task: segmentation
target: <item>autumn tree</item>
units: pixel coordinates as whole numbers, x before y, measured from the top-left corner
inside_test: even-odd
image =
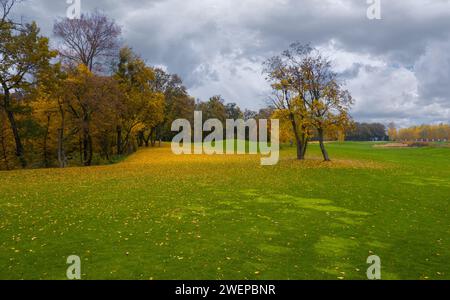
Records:
[[[312,50],[303,60],[301,64],[301,68],[294,70],[296,74],[295,86],[302,85],[298,90],[303,92],[300,97],[300,101],[306,104],[307,118],[311,125],[317,131],[320,148],[325,161],[330,161],[328,153],[325,147],[324,140],[325,134],[327,130],[336,131],[344,131],[351,125],[351,119],[349,113],[353,100],[349,92],[343,89],[337,75],[332,69],[331,62],[325,58],[316,50]]]
[[[225,103],[225,100],[219,95],[215,95],[210,98],[208,102],[206,102],[202,110],[203,110],[203,118],[204,120],[211,119],[217,119],[221,121],[224,125],[228,115]]]
[[[174,121],[178,119],[185,119],[193,123],[193,119],[195,108],[195,100],[188,94],[187,89],[183,84],[182,79],[176,74],[170,74],[161,69],[157,68],[155,72],[156,77],[153,83],[154,89],[157,92],[163,93],[165,98],[165,110],[163,123],[157,128],[158,130],[159,139],[163,139],[170,140],[174,135],[171,129],[171,126]]]
[[[402,141],[408,141],[437,142],[445,142],[450,140],[450,124],[445,124],[441,123],[439,124],[427,125],[413,126],[411,127],[398,129],[397,136],[397,140]]]
[[[309,125],[307,117],[306,105],[304,99],[306,92],[301,73],[301,66],[302,60],[310,53],[311,48],[307,46],[296,47],[294,46],[280,54],[269,59],[264,63],[264,71],[267,76],[266,78],[271,84],[273,90],[273,94],[271,98],[272,103],[279,112],[278,115],[289,120],[296,143],[297,151],[297,159],[304,161],[308,144],[310,133]]]
[[[389,138],[391,141],[395,141],[397,138],[398,133],[397,128],[395,123],[392,122],[388,124],[388,134]]]
[[[227,119],[237,120],[238,119],[242,119],[244,116],[244,114],[236,103],[227,103],[225,106],[226,113],[227,117]]]
[[[62,66],[61,63],[56,63],[49,68],[46,72],[42,72],[39,77],[36,91],[35,100],[33,106],[33,116],[43,122],[46,118],[46,123],[56,128],[47,128],[50,139],[54,139],[57,159],[60,168],[68,167],[68,159],[66,151],[66,144],[76,132],[78,128],[66,126],[69,112],[68,107],[70,97],[70,89],[68,89],[68,78],[70,70]],[[45,151],[47,142],[44,142],[44,158],[46,158]],[[46,160],[43,164],[47,165]]]
[[[9,161],[10,155],[11,157],[11,152],[9,142],[10,138],[11,140],[10,133],[10,132],[6,115],[4,111],[0,110],[0,161],[3,163],[0,165],[0,169],[4,169],[8,170],[12,167]]]
[[[35,122],[36,122],[35,127],[40,129],[39,135],[35,136],[34,141],[38,146],[42,153],[41,165],[46,168],[51,166],[51,159],[53,151],[53,146],[57,143],[53,143],[54,138],[57,138],[51,134],[52,126],[55,122],[55,117],[58,113],[57,108],[54,104],[51,94],[46,92],[42,87],[38,87],[35,95],[31,105],[32,109],[32,116]],[[34,152],[39,152],[35,147]]]
[[[40,35],[40,30],[34,22],[29,24],[23,24],[15,22],[8,17],[16,1],[12,0],[2,0],[0,3],[1,16],[0,25],[0,57],[1,61],[0,68],[0,97],[1,95],[0,107],[5,113],[8,119],[13,135],[15,143],[16,153],[22,167],[26,167],[27,163],[25,156],[24,148],[16,118],[16,114],[20,109],[20,99],[33,87],[37,74],[44,69],[49,67],[49,61],[57,54],[53,51],[49,50],[47,38]]]
[[[65,84],[65,98],[67,109],[74,121],[76,128],[76,132],[79,133],[80,143],[80,155],[82,162],[85,166],[91,165],[93,156],[94,148],[93,137],[94,131],[97,136],[101,136],[111,132],[113,125],[113,115],[120,93],[116,82],[110,77],[96,75],[89,71],[86,65],[82,64],[70,71]]]
[[[123,93],[122,105],[122,109],[119,113],[119,124],[117,128],[117,150],[119,154],[123,154],[123,149],[128,147],[132,136],[138,133],[138,131],[144,132],[148,129],[147,143],[153,132],[155,127],[162,123],[164,119],[164,107],[165,101],[164,94],[158,91],[154,90],[152,84],[155,80],[155,73],[153,69],[145,64],[146,63],[129,48],[123,48],[120,52],[120,58],[115,77],[119,84]],[[122,141],[122,131],[125,130],[124,144]]]
[[[58,20],[54,25],[54,35],[62,41],[60,48],[60,55],[74,65],[84,64],[91,71],[102,70],[102,65],[106,65],[116,57],[119,46],[119,37],[121,33],[121,28],[115,22],[100,12],[97,11],[91,14],[82,14],[80,19],[70,19],[66,18]]]
[[[325,147],[324,140],[327,131],[344,131],[351,123],[349,112],[353,100],[349,92],[343,89],[343,83],[339,81],[337,74],[333,72],[331,62],[322,55],[317,49],[299,43],[295,43],[280,55],[272,58],[265,62],[265,72],[272,87],[274,95],[272,99],[274,105],[279,110],[278,115],[290,121],[297,148],[297,158],[301,160],[305,158],[308,142],[314,132],[317,132],[320,147],[325,161],[331,160]]]

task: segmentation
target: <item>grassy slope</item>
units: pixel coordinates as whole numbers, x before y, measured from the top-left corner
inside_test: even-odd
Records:
[[[338,279],[365,279],[366,259],[372,252],[382,258],[382,274],[384,279],[450,279],[450,148],[398,149],[373,148],[371,143],[329,144],[330,153],[337,161],[328,166],[315,159],[305,163],[294,161],[294,149],[284,148],[279,166],[261,168],[258,157],[222,156],[205,157],[191,156],[173,157],[169,148],[144,150],[122,163],[112,166],[58,170],[36,170],[0,172],[0,279],[65,279],[66,257],[72,254],[81,255],[83,279]],[[319,157],[318,146],[312,144],[309,157]]]

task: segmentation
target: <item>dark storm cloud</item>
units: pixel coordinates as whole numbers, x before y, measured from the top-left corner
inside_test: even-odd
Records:
[[[123,26],[124,42],[132,47],[150,63],[164,66],[183,77],[192,94],[203,99],[215,94],[223,94],[226,100],[238,102],[242,106],[257,108],[263,104],[269,91],[261,72],[261,61],[283,50],[293,41],[309,42],[324,49],[334,58],[341,74],[348,82],[348,86],[357,101],[354,111],[355,117],[367,120],[398,120],[404,124],[421,122],[417,120],[446,121],[450,118],[450,68],[449,39],[450,31],[450,0],[381,0],[382,20],[370,20],[366,17],[367,5],[365,0],[274,0],[270,1],[252,0],[139,0],[128,1],[110,0],[92,1],[82,0],[83,12],[98,8],[114,18]],[[20,7],[20,14],[29,19],[36,19],[46,34],[50,34],[55,18],[64,16],[67,5],[64,0],[29,0]],[[420,119],[414,111],[425,111],[427,116]],[[374,104],[378,107],[381,102],[385,105],[384,109],[373,109]]]

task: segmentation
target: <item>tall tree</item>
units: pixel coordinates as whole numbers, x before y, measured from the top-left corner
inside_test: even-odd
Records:
[[[395,141],[397,138],[398,133],[396,124],[392,122],[388,124],[388,134],[389,138],[391,141]]]
[[[227,119],[238,120],[236,119],[241,119],[245,116],[244,115],[239,107],[236,103],[229,103],[225,105]]]
[[[295,138],[297,150],[297,159],[304,160],[305,158],[310,133],[308,127],[306,108],[303,98],[305,93],[301,77],[298,77],[301,61],[311,50],[309,47],[291,47],[291,49],[284,51],[281,55],[270,58],[264,64],[264,71],[267,75],[267,79],[271,84],[273,91],[272,102],[276,109],[281,110],[279,115],[288,119],[291,124],[292,129]]]
[[[70,97],[70,89],[67,89],[68,85],[67,79],[68,75],[67,70],[64,70],[60,63],[56,63],[39,77],[39,83],[37,86],[37,97],[38,111],[44,111],[49,118],[53,117],[58,120],[57,133],[57,144],[56,149],[59,167],[64,168],[68,165],[68,159],[66,153],[66,142],[75,131],[74,131],[66,136],[66,122],[68,110],[68,106]],[[36,111],[35,107],[33,110]]]
[[[54,35],[62,40],[60,51],[60,55],[75,65],[82,64],[86,65],[90,71],[101,70],[103,65],[116,56],[119,46],[119,37],[121,33],[121,28],[115,22],[100,12],[97,11],[91,14],[82,14],[80,19],[69,19],[67,18],[58,20],[54,25]]]
[[[203,113],[203,120],[212,119],[217,119],[221,121],[224,125],[227,118],[227,112],[224,99],[219,95],[215,95],[210,98],[208,102],[203,103],[199,103],[198,107]]]
[[[195,109],[195,100],[188,94],[187,89],[183,84],[182,79],[176,74],[169,74],[163,70],[159,69],[155,69],[156,78],[153,84],[154,90],[164,94],[165,98],[165,111],[163,123],[158,126],[158,133],[159,139],[171,140],[175,134],[171,129],[172,122],[178,119],[185,119],[193,122],[193,118]]]
[[[118,154],[123,154],[123,149],[129,147],[130,139],[135,131],[149,129],[150,139],[155,127],[162,123],[164,119],[164,94],[153,89],[152,83],[156,79],[154,70],[147,66],[144,61],[129,48],[123,48],[120,52],[120,58],[117,70],[115,76],[123,92],[122,109],[119,113],[119,123],[117,127],[117,142]],[[124,143],[122,143],[122,131],[125,131]]]
[[[9,121],[14,138],[16,147],[16,155],[19,159],[23,168],[27,165],[24,150],[17,123],[15,114],[18,108],[20,96],[27,92],[33,85],[37,74],[44,69],[48,68],[50,59],[56,56],[56,52],[49,50],[47,38],[40,35],[40,30],[34,22],[30,24],[21,24],[9,19],[9,15],[14,5],[18,1],[10,0],[2,0],[0,3],[0,15],[2,19],[0,21],[0,82],[1,102],[0,106],[5,112]]]
[[[317,130],[320,147],[323,157],[325,161],[330,161],[328,153],[325,147],[324,140],[326,130],[340,128],[343,132],[351,123],[351,119],[349,113],[353,100],[349,92],[343,89],[337,75],[332,69],[331,61],[323,57],[319,51],[313,49],[308,56],[303,59],[299,73],[303,91],[306,91],[302,96],[302,101],[306,104],[309,122]]]
[[[93,145],[93,128],[102,131],[106,125],[110,125],[111,119],[113,119],[112,112],[117,105],[118,97],[120,94],[116,82],[110,77],[104,77],[96,75],[89,71],[85,65],[81,64],[77,68],[70,71],[65,86],[66,94],[67,108],[75,122],[80,138],[80,155],[85,166],[91,166],[94,150]],[[94,122],[97,126],[93,127]]]
[[[349,111],[353,101],[349,92],[343,89],[343,83],[339,81],[337,75],[332,69],[331,62],[322,56],[320,51],[309,46],[298,43],[294,43],[283,53],[268,60],[265,64],[265,71],[274,91],[273,103],[279,111],[278,115],[290,119],[297,146],[297,159],[304,159],[309,139],[314,131],[317,131],[321,150],[325,161],[329,161],[330,159],[324,143],[325,134],[328,129],[344,131],[351,122]]]

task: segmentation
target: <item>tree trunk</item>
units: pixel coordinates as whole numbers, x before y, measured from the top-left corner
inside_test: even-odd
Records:
[[[109,156],[110,145],[107,131],[104,131],[101,136],[101,156],[107,160],[110,161],[110,154]]]
[[[65,120],[65,113],[62,104],[59,104],[59,106],[61,117],[61,122],[60,127],[58,130],[58,160],[60,168],[64,168],[67,167],[67,158],[65,153],[64,144],[64,140]]]
[[[59,128],[58,131],[58,160],[60,168],[65,168],[67,165],[67,159],[65,154],[64,145],[64,130],[63,128]]]
[[[16,155],[18,158],[23,169],[24,168],[28,165],[24,156],[24,150],[19,133],[16,122],[14,117],[14,113],[11,111],[10,104],[10,95],[9,90],[4,88],[3,86],[4,92],[4,108],[8,118],[14,136],[16,148]]]
[[[302,144],[303,148],[302,146],[302,151],[301,156],[303,160],[306,158],[306,154],[308,145],[308,141],[305,135],[304,136],[302,139],[303,140]]]
[[[44,136],[43,147],[43,159],[44,167],[47,168],[50,166],[50,163],[48,155],[47,143],[48,139],[51,116],[49,115],[47,115],[47,122],[46,131]]]
[[[326,161],[330,161],[330,159],[327,151],[324,144],[324,134],[323,129],[318,129],[319,140],[320,148],[325,162]]]
[[[90,166],[92,162],[93,149],[92,148],[92,139],[90,133],[88,120],[84,119],[86,120],[83,123],[83,164],[86,166]]]
[[[148,138],[144,138],[145,146],[148,147],[149,147],[150,142],[152,142],[153,130],[153,128],[152,128],[148,136],[146,137]]]
[[[141,131],[139,131],[138,136],[138,146],[141,147],[144,145],[144,133]]]
[[[91,166],[92,162],[93,154],[93,147],[92,138],[90,134],[88,134],[88,155],[87,159],[85,163],[85,166]]]
[[[4,129],[3,116],[1,116],[2,123],[0,123],[0,138],[2,149],[3,160],[5,165],[6,170],[9,170],[8,158],[7,151],[6,141],[4,133]]]
[[[82,133],[79,133],[79,153],[80,163],[83,164],[83,158],[84,160],[83,151],[83,146]]]
[[[156,132],[155,128],[152,128],[150,133],[149,138],[151,142],[151,146],[154,147],[156,146]]]
[[[157,135],[157,139],[159,144],[158,143],[158,147],[161,147],[162,141],[162,132],[161,125],[158,125]]]
[[[306,149],[304,143],[303,138],[301,138],[299,133],[298,130],[297,124],[294,116],[291,112],[290,117],[291,122],[293,129],[293,131],[295,136],[297,152],[297,159],[300,160],[304,160],[305,158],[305,151]]]
[[[123,153],[123,147],[122,132],[122,128],[121,126],[117,126],[117,153],[118,155],[122,155]]]
[[[82,160],[84,165],[87,166],[88,154],[88,146],[89,148],[88,141],[88,134],[85,129],[83,132],[82,146],[83,144],[82,150],[83,148],[83,158]]]

